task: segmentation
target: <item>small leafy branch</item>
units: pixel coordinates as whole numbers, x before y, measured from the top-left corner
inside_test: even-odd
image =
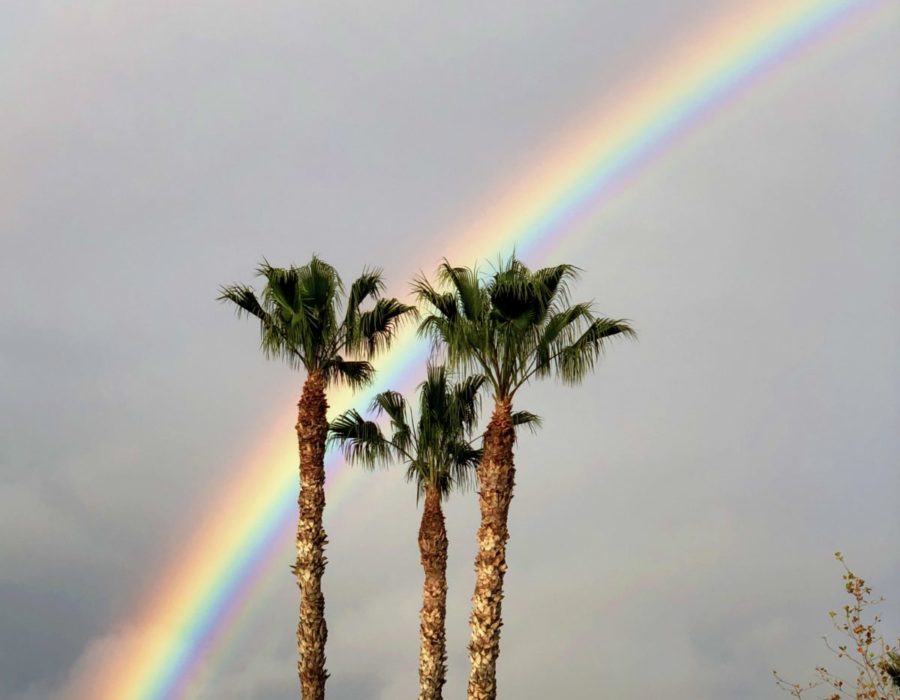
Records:
[[[827,688],[830,693],[824,700],[841,700],[848,697],[857,700],[900,700],[900,641],[895,645],[888,644],[876,629],[882,619],[877,615],[873,615],[869,623],[865,619],[868,609],[881,603],[885,599],[873,597],[871,588],[848,568],[841,553],[836,551],[835,557],[844,568],[843,578],[846,592],[851,596],[852,602],[843,606],[841,613],[829,612],[832,623],[845,643],[834,646],[827,637],[823,637],[825,645],[838,659],[847,659],[856,669],[855,687],[821,666],[816,667],[817,680],[802,684],[785,681],[776,671],[772,671],[777,685],[794,697],[803,700],[808,692],[820,687]]]

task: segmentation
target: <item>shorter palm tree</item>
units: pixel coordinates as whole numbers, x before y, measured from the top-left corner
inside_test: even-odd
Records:
[[[417,499],[425,498],[418,538],[421,561],[424,571],[423,600],[420,615],[419,700],[441,700],[446,677],[446,642],[445,629],[447,586],[446,577],[448,542],[442,503],[453,489],[465,489],[474,482],[474,471],[480,461],[482,450],[474,446],[470,436],[479,414],[479,392],[486,379],[478,374],[452,384],[443,366],[428,366],[425,380],[419,386],[419,410],[418,421],[402,395],[393,391],[384,392],[374,398],[370,409],[378,416],[386,414],[390,421],[391,435],[387,437],[376,422],[367,420],[354,409],[346,412],[330,423],[329,442],[339,444],[347,461],[371,468],[396,460],[407,464],[406,478],[417,484]],[[532,413],[521,411],[512,415],[514,425],[536,426],[540,419]]]

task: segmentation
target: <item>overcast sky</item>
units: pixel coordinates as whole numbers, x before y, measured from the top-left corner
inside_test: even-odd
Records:
[[[219,284],[248,280],[263,255],[276,265],[304,262],[316,251],[350,278],[367,265],[382,265],[391,288],[403,295],[417,266],[455,258],[452,235],[509,185],[540,170],[544,156],[603,101],[635,84],[710,20],[752,0],[598,2],[372,3],[104,2],[11,1],[0,4],[0,155],[0,275],[5,289],[0,310],[0,699],[72,700],[66,682],[121,641],[136,599],[149,591],[245,456],[297,400],[302,376],[260,356],[256,328],[214,301]],[[886,596],[885,631],[900,634],[900,467],[900,196],[900,13],[892,8],[802,54],[699,123],[592,219],[595,229],[557,251],[585,270],[574,297],[595,300],[602,314],[633,319],[641,341],[615,345],[597,373],[577,389],[537,384],[523,393],[520,405],[544,416],[543,430],[519,442],[499,680],[503,698],[772,698],[771,668],[802,680],[827,656],[818,638],[829,630],[826,612],[842,603],[837,549]],[[360,484],[327,515],[329,564],[325,579],[331,700],[395,700],[416,693],[419,589],[416,497],[399,470],[353,476]],[[294,652],[296,598],[287,547],[282,583],[268,592],[230,657],[216,668],[195,700],[270,700],[297,697]],[[470,493],[450,502],[449,697],[462,697],[467,673],[467,622],[478,506]]]

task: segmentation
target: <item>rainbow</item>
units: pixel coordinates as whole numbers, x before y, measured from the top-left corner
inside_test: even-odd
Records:
[[[540,261],[555,244],[591,228],[583,223],[639,172],[703,117],[805,48],[841,34],[861,17],[873,17],[891,4],[889,0],[769,0],[750,4],[722,18],[659,64],[663,68],[610,105],[600,107],[589,122],[577,129],[545,159],[535,164],[539,177],[527,179],[500,199],[454,238],[453,259],[467,262],[515,249],[525,260]],[[294,525],[296,502],[296,453],[291,416],[281,420],[218,496],[198,531],[144,601],[132,622],[139,642],[136,652],[105,668],[90,697],[106,700],[173,700],[194,694],[229,641],[237,636],[255,600],[274,575],[283,576],[286,563],[274,561]],[[379,365],[379,381],[372,391],[407,385],[424,364],[427,350],[411,331],[398,338],[390,355]],[[346,493],[351,481],[333,457],[328,460],[328,500],[332,510]],[[369,398],[338,390],[328,396],[332,411],[342,411]]]

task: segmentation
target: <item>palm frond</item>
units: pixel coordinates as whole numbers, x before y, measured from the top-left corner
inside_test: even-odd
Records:
[[[382,272],[381,268],[371,269],[366,268],[358,278],[351,284],[350,291],[347,297],[345,313],[343,325],[346,330],[356,328],[361,304],[369,298],[376,299],[383,293],[385,286],[382,277]]]
[[[585,325],[593,322],[590,305],[586,303],[579,303],[564,309],[548,317],[540,330],[539,338],[535,350],[536,369],[539,375],[544,374],[550,370],[552,359],[558,351],[560,347],[568,345],[584,332]]]
[[[263,297],[268,306],[277,308],[287,312],[292,315],[297,311],[300,306],[298,295],[297,268],[277,268],[270,265],[266,260],[257,267],[257,274],[265,278],[266,282],[263,292]]]
[[[351,285],[350,292],[347,299],[347,308],[354,307],[358,308],[361,303],[369,298],[378,298],[383,292],[385,287],[382,276],[382,270],[378,268],[369,269],[365,268],[362,273]]]
[[[536,320],[544,308],[543,303],[544,296],[535,281],[531,272],[523,263],[513,257],[500,264],[493,275],[487,282],[486,287],[492,307],[491,312],[494,318],[503,323],[509,323],[529,317]]]
[[[371,469],[379,465],[387,464],[391,457],[391,445],[385,438],[377,424],[364,418],[355,410],[351,409],[335,418],[329,425],[328,445],[338,444],[347,462],[361,465]]]
[[[458,307],[456,298],[452,293],[448,292],[443,293],[434,289],[424,276],[420,275],[413,280],[412,287],[413,294],[416,296],[419,302],[433,306],[437,313],[441,316],[449,320],[455,318],[458,312]]]
[[[637,335],[626,320],[618,319],[599,318],[594,320],[584,333],[569,345],[561,349],[556,357],[557,372],[564,383],[571,384],[577,383],[582,380],[587,373],[592,370],[605,348],[606,341],[613,336],[621,335],[625,337],[633,338]]]
[[[235,284],[220,288],[220,295],[217,299],[221,301],[231,301],[236,307],[236,313],[239,318],[244,315],[256,318],[260,321],[260,345],[266,357],[271,358],[280,357],[286,360],[293,366],[301,365],[302,359],[294,344],[287,336],[282,326],[269,310],[265,309],[252,288],[246,285]]]
[[[322,369],[327,381],[339,385],[344,384],[354,389],[362,388],[371,384],[375,377],[376,371],[373,365],[369,361],[351,360],[345,360],[341,355],[335,355],[326,361]]]
[[[390,421],[392,433],[390,441],[406,452],[414,450],[414,444],[417,440],[417,435],[409,420],[406,401],[400,393],[395,391],[388,391],[377,394],[373,399],[369,409],[379,415],[386,414]]]
[[[477,469],[481,462],[484,450],[480,447],[476,448],[469,442],[462,440],[452,442],[448,449],[451,459],[451,470],[452,484],[459,490],[466,491],[474,486],[477,476]]]
[[[370,357],[380,351],[389,348],[391,341],[404,320],[417,317],[418,312],[415,306],[406,305],[395,299],[378,299],[373,308],[360,314],[358,326],[359,330],[359,341],[365,344],[366,350]]]
[[[229,301],[235,304],[238,317],[245,315],[251,315],[264,322],[268,323],[272,322],[267,311],[264,310],[256,296],[254,291],[250,286],[239,284],[234,284],[220,287],[220,296],[216,298],[219,301]]]
[[[468,376],[456,383],[452,393],[457,418],[466,431],[471,430],[477,421],[480,410],[480,398],[481,390],[488,379],[482,374]]]
[[[523,426],[527,427],[532,434],[535,434],[542,425],[542,418],[536,414],[524,410],[516,411],[511,414],[511,419],[513,427],[518,427]]]
[[[533,274],[533,279],[537,284],[541,293],[544,297],[544,306],[549,309],[553,306],[563,307],[569,304],[570,294],[569,284],[578,279],[580,268],[570,264],[561,264],[555,266],[538,269]]]
[[[459,309],[466,318],[470,320],[481,318],[485,309],[485,295],[479,280],[479,274],[477,268],[454,267],[445,259],[439,267],[438,272],[438,278],[442,283],[452,286],[454,294],[459,303]]]
[[[431,340],[436,350],[441,344],[449,346],[454,333],[456,324],[441,315],[433,314],[428,314],[422,320],[419,325],[417,332],[417,336]]]
[[[387,391],[377,394],[373,399],[369,409],[379,414],[386,414],[393,424],[406,424],[406,401],[401,393],[394,391]]]
[[[296,306],[303,310],[303,324],[308,327],[310,340],[326,340],[331,341],[338,336],[337,308],[343,291],[342,283],[335,269],[330,265],[315,256],[307,265],[297,268],[290,268],[291,278],[297,288],[297,297]],[[330,352],[331,343],[315,342],[320,357]]]

